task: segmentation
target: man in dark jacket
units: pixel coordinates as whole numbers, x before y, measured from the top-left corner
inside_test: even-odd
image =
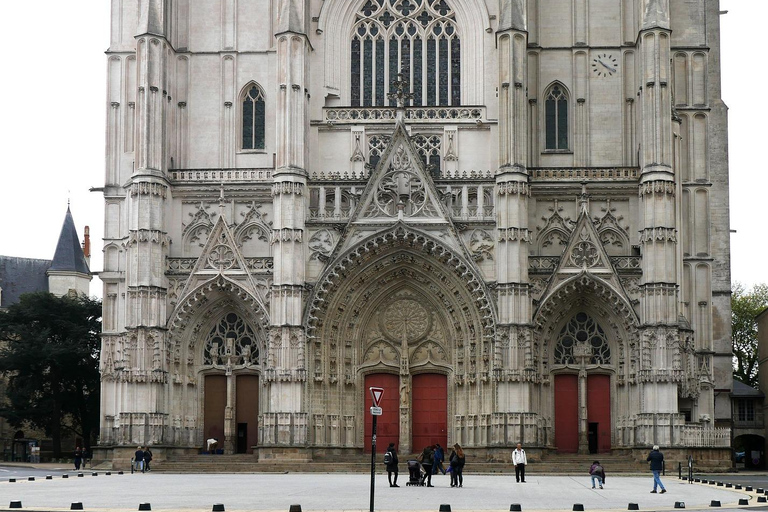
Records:
[[[136,451],[134,457],[135,466],[135,470],[138,471],[144,472],[144,454],[143,447],[139,446]]]
[[[663,469],[663,464],[664,456],[659,450],[659,446],[655,445],[647,458],[650,463],[650,468],[653,474],[654,482],[652,493],[657,493],[657,486],[661,489],[660,493],[666,493],[666,490],[660,479],[660,473]]]
[[[398,459],[397,454],[394,443],[390,443],[385,453],[386,470],[387,470],[390,487],[400,487],[397,485],[398,473]],[[389,454],[388,461],[387,460],[386,454]],[[394,473],[394,482],[392,476]]]

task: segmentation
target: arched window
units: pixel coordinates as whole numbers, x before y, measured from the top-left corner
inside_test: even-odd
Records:
[[[245,88],[242,99],[242,150],[248,150],[265,149],[265,98],[262,89],[256,84],[251,84]]]
[[[358,12],[351,38],[351,105],[356,106],[385,106],[390,85],[401,71],[409,83],[413,96],[412,105],[418,106],[459,105],[461,96],[460,63],[461,55],[460,41],[454,13],[445,0],[368,0]],[[394,100],[389,100],[389,105],[395,105]]]
[[[234,366],[243,365],[248,366],[252,364],[258,365],[260,352],[256,336],[250,326],[235,313],[227,313],[221,320],[209,333],[204,346],[203,359],[203,365],[223,366],[229,364]]]
[[[546,150],[568,150],[568,100],[566,91],[560,84],[554,84],[546,95],[545,106]]]
[[[610,348],[605,333],[600,325],[587,313],[579,312],[564,326],[560,333],[555,347],[554,356],[554,364],[577,364],[576,355],[583,354],[590,357],[589,364],[610,364],[611,360]]]

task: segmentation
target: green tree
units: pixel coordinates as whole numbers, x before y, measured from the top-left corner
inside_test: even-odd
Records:
[[[758,383],[758,361],[757,324],[755,317],[768,306],[768,285],[764,284],[755,285],[751,290],[747,290],[741,283],[734,283],[732,287],[731,305],[732,309],[732,337],[734,360],[734,378],[757,389]]]
[[[87,450],[98,428],[99,412],[99,360],[101,321],[101,302],[84,297],[58,297],[46,292],[23,294],[18,303],[11,305],[0,317],[0,370],[8,380],[5,403],[0,408],[0,414],[16,427],[27,423],[43,431],[52,438],[54,457],[61,457],[61,440],[63,432],[70,431],[82,438]]]

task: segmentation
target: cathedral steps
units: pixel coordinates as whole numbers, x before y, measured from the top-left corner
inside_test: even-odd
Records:
[[[152,464],[154,472],[173,473],[286,473],[291,472],[314,473],[370,473],[369,455],[363,456],[363,460],[305,461],[259,461],[255,455],[176,455],[165,461],[156,461]],[[635,461],[625,455],[607,455],[546,454],[541,461],[530,461],[526,471],[531,474],[586,475],[593,460],[600,460],[604,466],[607,474],[646,474],[648,470],[647,463]],[[466,471],[478,474],[514,474],[514,467],[508,462],[475,462],[468,453]],[[401,457],[400,472],[407,472],[405,461],[415,457]],[[377,460],[377,472],[384,472],[383,462]]]

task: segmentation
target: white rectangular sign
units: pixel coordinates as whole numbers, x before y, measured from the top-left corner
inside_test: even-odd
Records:
[[[370,410],[372,415],[377,416],[382,415],[382,408],[380,407],[371,407]]]

